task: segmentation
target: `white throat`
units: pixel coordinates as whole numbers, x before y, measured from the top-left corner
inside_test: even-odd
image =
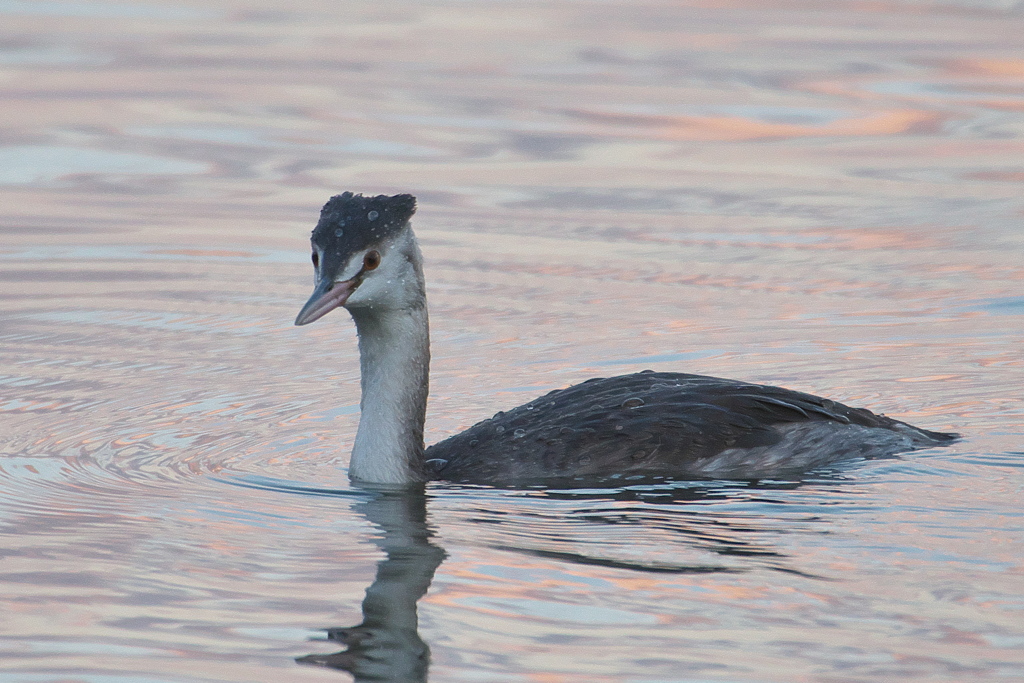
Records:
[[[348,472],[353,480],[387,484],[404,484],[423,481],[422,460],[424,447],[423,433],[429,378],[429,325],[425,301],[421,298],[420,305],[411,308],[387,309],[372,307],[350,309],[358,330],[361,372],[361,416]]]

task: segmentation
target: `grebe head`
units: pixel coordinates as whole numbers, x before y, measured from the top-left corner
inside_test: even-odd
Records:
[[[340,305],[350,310],[373,309],[382,311],[408,309],[423,305],[421,258],[408,222],[416,209],[415,197],[408,195],[366,197],[347,192],[331,198],[323,208],[319,221],[311,236],[312,258],[315,274],[315,290],[296,318],[295,325],[312,323]]]

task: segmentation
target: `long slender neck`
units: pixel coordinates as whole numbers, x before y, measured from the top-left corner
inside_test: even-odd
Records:
[[[358,331],[361,371],[361,417],[351,457],[349,473],[351,478],[358,481],[389,484],[404,484],[423,481],[422,458],[424,449],[423,432],[429,380],[429,329],[426,302],[420,306],[404,309],[359,308],[350,310]]]

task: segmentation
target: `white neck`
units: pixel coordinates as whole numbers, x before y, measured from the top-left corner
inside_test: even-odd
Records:
[[[387,484],[405,484],[422,481],[423,432],[429,380],[429,327],[425,301],[421,299],[421,305],[402,309],[362,308],[350,309],[358,331],[361,372],[361,417],[351,457],[349,473],[351,478],[358,481]]]

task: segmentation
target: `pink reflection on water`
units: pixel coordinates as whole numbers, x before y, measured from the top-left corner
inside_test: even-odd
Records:
[[[115,20],[0,11],[8,41],[0,40],[1,146],[13,162],[39,152],[0,183],[0,396],[5,638],[17,652],[8,665],[14,676],[111,675],[281,681],[339,680],[337,672],[293,666],[313,628],[355,622],[381,552],[380,530],[351,503],[344,471],[358,416],[358,365],[352,324],[338,311],[319,328],[296,330],[290,324],[310,285],[307,239],[323,200],[344,189],[417,193],[435,334],[429,437],[432,441],[542,392],[587,378],[653,367],[785,384],[969,436],[951,451],[860,465],[834,478],[789,489],[731,489],[683,500],[523,500],[507,492],[437,490],[427,507],[436,542],[448,553],[420,607],[420,634],[431,646],[437,679],[624,681],[638,677],[809,680],[1007,679],[1021,671],[1019,524],[1021,404],[1020,252],[1021,102],[1020,17],[993,4],[872,2],[547,3],[337,5],[301,0],[253,9],[214,4],[197,20],[171,11]],[[635,568],[691,567],[711,573],[668,575]]]

